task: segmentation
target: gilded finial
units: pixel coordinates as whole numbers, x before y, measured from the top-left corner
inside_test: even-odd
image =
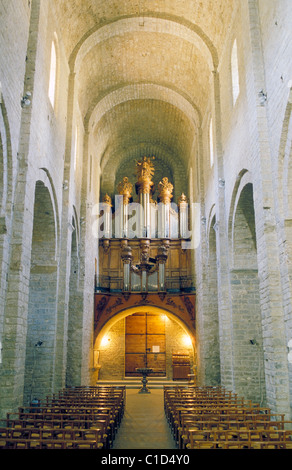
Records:
[[[133,185],[129,182],[128,177],[124,177],[122,181],[119,183],[117,188],[120,195],[123,195],[123,200],[124,204],[128,204],[130,200],[132,193],[132,189]]]
[[[187,198],[185,194],[183,192],[179,198],[178,202],[179,204],[183,203],[187,203]]]
[[[112,207],[112,201],[110,196],[106,193],[106,194],[103,199],[103,202],[107,204]]]
[[[162,203],[163,202],[165,204],[169,204],[172,198],[173,185],[169,182],[167,177],[164,177],[159,183],[158,185],[159,197]]]

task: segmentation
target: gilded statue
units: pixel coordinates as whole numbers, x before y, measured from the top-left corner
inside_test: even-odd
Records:
[[[151,160],[154,160],[155,157],[152,157],[152,159],[148,157],[148,159],[145,155],[141,161],[136,161],[136,173],[138,177],[138,182],[137,180],[136,186],[138,193],[150,193],[152,187],[154,183],[152,182],[152,178],[154,174],[155,171],[154,166]]]
[[[138,178],[138,180],[141,179],[149,178],[151,180],[155,172],[153,163],[151,162],[151,158],[144,156],[142,160],[140,161],[136,161],[136,171]],[[152,157],[153,161],[156,157]]]

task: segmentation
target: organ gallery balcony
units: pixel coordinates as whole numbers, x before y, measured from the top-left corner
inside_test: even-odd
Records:
[[[99,250],[99,268],[96,274],[96,292],[103,292],[190,292],[194,291],[194,285],[192,273],[192,254],[189,227],[189,210],[186,196],[182,193],[176,206],[172,201],[173,184],[165,177],[158,183],[158,199],[154,201],[154,184],[152,180],[154,172],[153,160],[145,157],[136,164],[137,181],[135,185],[138,201],[134,203],[132,195],[133,185],[126,176],[118,185],[114,203],[107,193],[100,208],[100,216],[98,226]]]
[[[100,240],[99,245],[99,265],[100,273],[96,279],[96,292],[194,292],[194,282],[192,272],[192,267],[191,250],[182,248],[181,240],[141,239],[112,239],[108,240]]]

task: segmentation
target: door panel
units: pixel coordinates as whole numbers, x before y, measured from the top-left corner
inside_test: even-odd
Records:
[[[146,315],[144,314],[133,314],[135,315],[128,316],[126,319],[126,334],[146,334]]]
[[[165,335],[147,335],[147,348],[150,353],[155,352],[165,353]],[[154,345],[155,346],[159,347],[159,351],[153,349]],[[150,352],[149,350],[150,348]]]
[[[126,353],[140,353],[145,354],[146,342],[146,335],[128,334],[127,337],[126,345],[125,350]]]
[[[147,314],[147,334],[161,334],[165,335],[165,320],[163,316],[161,315],[155,315]]]
[[[137,376],[141,375],[136,372],[136,368],[147,367],[153,368],[154,371],[152,375],[164,376],[166,372],[165,345],[165,320],[164,316],[150,313],[139,313],[126,317],[125,353],[125,376]]]
[[[126,358],[127,374],[128,376],[132,376],[141,375],[136,373],[136,368],[140,368],[144,367],[145,358],[145,354],[136,354],[132,353],[134,354],[126,354]]]
[[[156,354],[150,353],[147,356],[147,366],[157,371],[155,375],[165,375],[165,370],[166,364],[165,357],[165,353]]]

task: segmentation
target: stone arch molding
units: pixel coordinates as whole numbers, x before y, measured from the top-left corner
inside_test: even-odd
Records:
[[[106,335],[113,325],[122,319],[135,313],[144,312],[149,312],[150,309],[154,313],[167,316],[179,324],[183,329],[192,339],[192,344],[195,349],[194,335],[194,331],[191,330],[187,324],[176,315],[168,310],[163,308],[152,305],[143,305],[138,307],[130,307],[125,309],[118,312],[109,319],[107,321],[101,328],[95,338],[94,350],[99,348],[102,338]]]
[[[228,237],[229,243],[228,243],[230,259],[233,261],[234,245],[234,240],[235,220],[239,201],[241,197],[243,191],[249,184],[253,186],[253,182],[251,173],[246,169],[242,169],[238,175],[236,179],[233,191],[231,198],[229,214],[228,223]]]
[[[10,131],[8,122],[7,118],[5,105],[2,97],[1,96],[0,107],[0,217],[6,215],[8,211],[7,208],[10,201],[11,203],[12,193],[12,167],[11,148]]]
[[[207,35],[197,26],[185,20],[183,23],[181,19],[174,16],[165,17],[149,13],[143,15],[143,31],[174,35],[192,43],[197,48],[203,51],[210,69],[217,68],[218,64],[217,50]],[[128,16],[104,25],[99,25],[96,29],[89,31],[87,35],[82,38],[73,51],[69,60],[70,68],[72,72],[77,73],[79,68],[81,67],[82,61],[91,48],[96,46],[99,42],[108,40],[112,37],[125,34],[131,32],[137,32],[141,31],[141,16]]]
[[[164,17],[153,13],[149,13],[143,16],[143,31],[174,35],[191,43],[203,53],[210,70],[217,69],[218,63],[218,58],[216,49],[209,37],[196,25],[173,16]],[[82,65],[84,59],[89,51],[101,42],[106,41],[115,36],[120,36],[129,32],[137,32],[141,31],[141,20],[140,16],[128,16],[104,25],[100,25],[86,34],[76,46],[71,55],[69,61],[71,73],[76,76]],[[148,95],[149,99],[156,99],[157,95],[161,99],[174,104],[173,99],[178,108],[185,112],[191,121],[197,124],[201,122],[201,118],[200,113],[195,104],[188,102],[187,98],[181,95],[181,93],[166,86],[162,86],[151,84],[146,84],[148,88],[152,86],[152,93]],[[115,100],[120,93],[124,96],[123,100],[134,99],[137,88],[145,87],[144,83],[139,85],[129,85],[119,90],[111,90],[107,96],[102,98],[101,102],[96,104],[98,110],[91,109],[86,117],[85,122],[92,121],[91,114],[95,115],[95,122],[109,109],[115,105]],[[147,99],[144,95],[142,99]]]
[[[57,198],[55,188],[50,174],[48,170],[44,168],[39,168],[35,176],[35,186],[38,181],[43,183],[49,193],[52,206],[53,214],[55,229],[55,256],[57,260],[60,237],[60,218]]]
[[[248,183],[253,184],[252,177],[251,173],[246,169],[242,169],[237,176],[231,198],[229,214],[228,225],[228,233],[229,241],[232,242],[233,234],[234,220],[236,213],[236,209],[243,189]]]
[[[213,204],[209,212],[208,220],[204,220],[203,218],[202,223],[206,223],[206,229],[208,240],[209,238],[211,229],[215,229],[214,226],[213,224],[212,226],[212,221],[215,219],[216,222],[216,206],[217,205]]]
[[[284,219],[292,219],[292,201],[289,189],[291,187],[292,173],[292,88],[290,94],[286,108],[282,128],[279,151],[279,156],[278,169],[279,177],[277,180],[278,184],[279,204],[280,213]]]
[[[130,100],[155,100],[164,101],[176,107],[187,116],[189,120],[193,125],[195,130],[201,126],[202,117],[200,111],[195,104],[190,102],[187,97],[182,95],[178,90],[172,89],[168,86],[159,85],[154,83],[141,83],[137,84],[129,84],[110,91],[107,95],[103,97],[94,105],[94,109],[89,112],[84,122],[88,122],[88,128],[94,127],[109,110],[118,105]]]

